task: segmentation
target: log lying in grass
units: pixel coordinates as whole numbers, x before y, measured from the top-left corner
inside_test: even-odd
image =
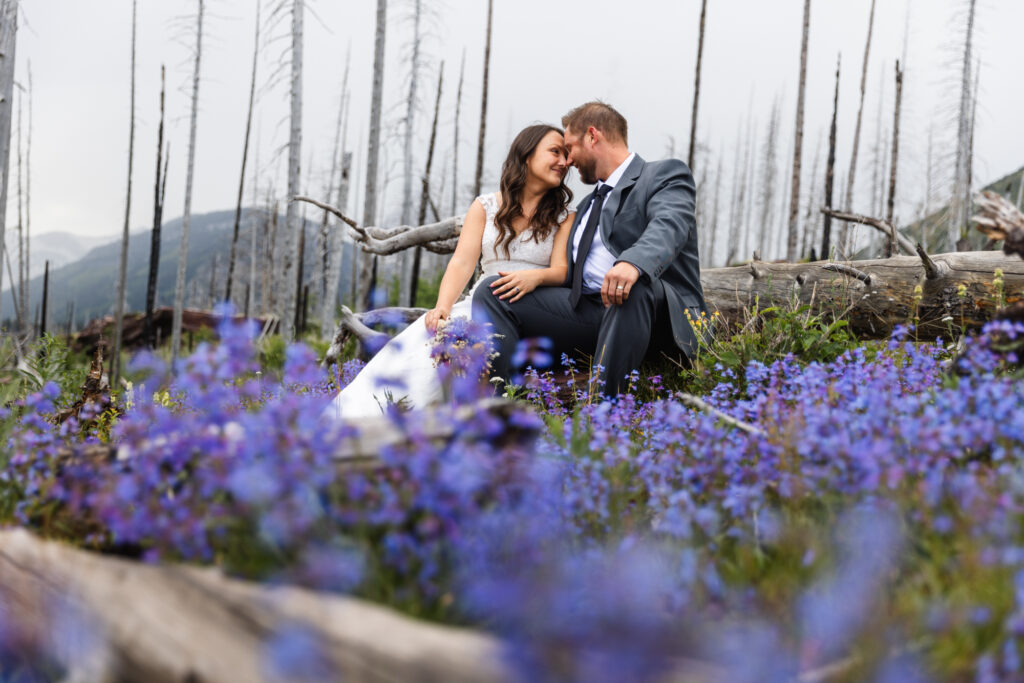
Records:
[[[759,308],[777,305],[810,305],[813,310],[833,312],[849,321],[849,329],[861,338],[886,338],[895,326],[911,322],[916,308],[919,320],[918,336],[924,338],[949,334],[950,328],[958,332],[962,325],[968,329],[976,329],[994,318],[997,309],[996,268],[1003,271],[1004,303],[1011,304],[1019,300],[1024,289],[1024,260],[997,252],[965,252],[929,255],[920,250],[918,256],[903,256],[838,264],[824,261],[797,264],[756,262],[748,265],[704,270],[701,277],[708,306],[730,320],[740,321],[757,300]],[[915,303],[915,288],[921,285],[920,300]]]
[[[373,329],[374,325],[387,325],[401,329],[427,312],[424,308],[389,308],[377,309],[363,313],[354,313],[346,306],[341,306],[341,313],[337,326],[332,336],[332,342],[325,355],[323,362],[325,366],[336,364],[341,357],[345,346],[350,338],[356,338],[359,348],[358,354],[365,360],[374,355],[368,349],[378,350],[390,338],[389,334]]]
[[[54,542],[45,542],[20,529],[0,531],[0,587],[11,605],[20,607],[7,615],[30,623],[19,624],[32,632],[45,633],[54,628],[43,606],[62,599],[81,611],[97,632],[102,647],[77,661],[64,663],[82,680],[146,681],[150,683],[190,681],[225,682],[272,680],[266,670],[266,645],[279,630],[300,624],[319,637],[324,658],[338,672],[330,679],[354,681],[492,681],[512,678],[502,665],[499,641],[482,633],[415,621],[385,608],[347,597],[288,587],[269,587],[224,577],[217,570],[180,566],[152,566],[92,553]]]

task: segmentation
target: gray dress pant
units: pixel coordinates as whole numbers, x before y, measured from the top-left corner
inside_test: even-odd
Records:
[[[671,353],[675,347],[668,318],[664,287],[661,281],[642,278],[635,283],[626,302],[620,306],[604,307],[599,294],[584,294],[575,310],[569,302],[569,287],[539,287],[513,304],[494,296],[489,286],[497,277],[485,278],[474,293],[472,315],[474,319],[491,323],[498,338],[496,342],[498,356],[493,363],[492,374],[506,380],[518,370],[510,365],[519,341],[523,339],[546,337],[552,342],[556,362],[562,352],[574,357],[591,356],[594,368],[600,366],[605,396],[615,396],[627,389],[629,373],[638,367],[648,353],[660,350]]]

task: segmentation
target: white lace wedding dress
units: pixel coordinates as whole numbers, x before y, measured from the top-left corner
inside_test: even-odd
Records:
[[[350,419],[382,414],[388,402],[404,399],[417,409],[438,402],[442,397],[442,387],[430,353],[432,336],[427,329],[422,315],[382,348],[359,373],[352,382],[339,393],[325,410],[325,414],[335,418]],[[499,207],[496,193],[478,197],[485,211],[486,220],[482,238],[481,259],[482,278],[510,271],[549,267],[556,225],[546,239],[535,241],[527,231],[512,240],[509,246],[509,257],[504,259],[504,248],[500,256],[495,247],[499,235],[493,221]],[[471,317],[472,291],[452,307],[451,316]],[[559,224],[565,217],[564,213],[559,219]]]

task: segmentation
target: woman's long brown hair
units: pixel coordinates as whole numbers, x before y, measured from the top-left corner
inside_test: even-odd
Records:
[[[546,135],[553,131],[563,135],[563,131],[555,126],[544,124],[536,124],[523,129],[514,139],[502,168],[500,183],[501,205],[493,221],[498,232],[495,250],[500,246],[504,251],[506,259],[510,256],[509,247],[516,234],[511,224],[523,214],[521,201],[528,174],[528,161]],[[559,219],[572,198],[572,194],[562,178],[562,182],[543,195],[527,228],[535,242],[546,239],[557,226]]]

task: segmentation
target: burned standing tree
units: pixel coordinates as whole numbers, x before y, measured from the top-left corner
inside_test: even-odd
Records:
[[[461,108],[461,104],[465,69],[465,48],[463,48],[458,86],[456,96],[452,150],[452,191],[451,208],[450,213],[454,214],[457,213],[459,207],[458,200],[458,161],[459,139],[459,128]]]
[[[976,0],[969,0],[964,43],[960,87],[956,155],[954,170],[953,195],[950,207],[949,244],[955,244],[958,251],[968,249],[967,239],[971,201],[969,180],[970,166],[970,147],[972,96],[971,69],[973,65],[972,53]]]
[[[810,189],[808,196],[799,252],[802,258],[808,258],[814,247],[815,239],[815,227],[817,223],[817,209],[819,202],[818,192],[819,188],[819,174],[823,134],[819,131],[810,179]]]
[[[477,146],[477,156],[473,195],[475,197],[480,195],[483,169],[486,133],[486,123],[488,99],[490,53],[491,53],[493,18],[493,0],[488,0],[487,24],[484,55],[483,60],[483,73],[480,122]]]
[[[743,164],[741,143],[743,136],[742,125],[738,124],[736,137],[729,217],[729,228],[727,240],[727,247],[725,265],[730,265],[735,258],[737,251],[743,212],[742,201],[746,190],[741,179],[745,179],[745,170]]]
[[[853,195],[854,191],[865,96],[866,92],[868,68],[876,2],[872,0],[869,17],[869,23],[866,41],[860,86],[860,99],[855,126],[850,168],[846,181],[846,191],[843,207],[848,211],[852,210]],[[849,226],[846,222],[841,227],[838,243],[838,249],[844,257],[850,248],[849,241]]]
[[[26,244],[23,208],[24,201],[23,178],[23,149],[21,132],[23,119],[23,90],[19,95],[18,104],[17,143],[17,223],[18,245],[18,296],[20,313],[19,330],[21,334],[27,335],[29,331],[26,258],[25,259]]]
[[[11,133],[13,116],[13,99],[15,56],[18,10],[18,0],[0,0],[0,252],[7,253],[6,238],[7,206],[9,179]],[[0,292],[3,288],[2,267],[0,269]],[[13,280],[10,284],[12,293],[16,284]],[[0,302],[0,320],[2,320],[2,302]]]
[[[422,225],[425,221],[430,195],[430,184],[431,168],[434,155],[443,84],[444,62],[440,66],[435,104],[435,108],[429,143],[425,170],[422,179],[421,195],[418,216],[418,224]],[[410,283],[409,306],[415,306],[420,273],[422,254],[422,247],[418,246],[415,249]]]
[[[154,215],[151,236],[150,257],[145,305],[144,324],[144,338],[149,348],[155,348],[156,342],[153,321],[159,263],[163,201],[162,183],[166,187],[166,172],[161,180],[165,107],[165,67],[161,65],[160,117],[158,131],[155,180],[154,187]]]
[[[370,109],[370,125],[367,152],[365,188],[363,202],[364,211],[363,220],[364,224],[369,225],[375,223],[377,210],[377,186],[381,131],[381,116],[387,13],[387,0],[377,0],[376,29],[372,89]],[[363,252],[360,257],[361,262],[358,291],[363,309],[367,310],[372,307],[374,276],[376,268],[376,258]]]
[[[836,79],[833,110],[830,128],[828,160],[826,165],[824,199],[826,209],[831,209],[833,205],[834,176],[836,157],[837,129],[837,121],[841,64],[841,54],[837,59]],[[830,259],[832,215],[825,213],[823,221],[821,250],[820,259]]]
[[[786,261],[796,261],[799,223],[801,169],[804,119],[804,110],[808,49],[811,0],[805,0],[804,9],[799,81],[798,92],[793,161],[788,227],[786,246]]]
[[[691,127],[687,162],[692,172],[694,167],[696,152],[696,136],[698,117],[698,110],[702,61],[705,33],[707,0],[702,0],[699,24],[698,49],[696,60],[694,93],[691,117]]]
[[[188,242],[191,217],[191,206],[195,151],[200,75],[202,36],[202,25],[204,9],[204,0],[197,0],[198,9],[196,28],[196,39],[189,135],[189,147],[187,155],[186,182],[182,223],[182,235],[179,250],[172,328],[171,353],[173,360],[179,356],[181,345],[181,328],[185,294]]]
[[[128,170],[125,211],[115,304],[115,334],[111,358],[110,387],[117,387],[120,374],[120,362],[123,328],[123,319],[126,293],[127,263],[132,192],[132,180],[135,126],[135,99],[137,0],[132,1],[132,24],[131,47],[129,145],[128,154]]]
[[[224,300],[228,302],[232,301],[233,278],[237,255],[237,248],[240,226],[245,178],[254,105],[258,58],[259,54],[260,20],[260,4],[257,0],[255,27],[255,34],[248,107],[243,146],[243,151],[239,184],[228,265]]]
[[[760,220],[758,227],[758,239],[757,244],[758,258],[766,258],[766,251],[773,221],[773,215],[772,211],[775,201],[777,166],[777,144],[779,120],[779,103],[777,99],[773,106],[767,130],[767,137],[764,145],[763,162],[761,175]]]
[[[895,226],[894,213],[899,151],[899,132],[902,96],[903,80],[904,73],[899,60],[897,60],[895,70],[895,107],[892,144],[892,155],[890,165],[890,174],[886,218],[888,223]],[[891,236],[887,243],[886,256],[892,256],[896,250],[895,237]]]
[[[291,0],[291,38],[290,121],[290,130],[288,148],[288,171],[287,190],[290,197],[299,193],[302,134],[302,93],[304,0]],[[299,223],[298,207],[288,201],[285,218],[285,246],[283,276],[283,290],[280,302],[281,335],[288,341],[294,337],[294,325],[296,318],[296,302],[301,289],[295,273],[296,262],[301,256],[298,251],[299,231],[304,232],[305,226]]]
[[[403,174],[401,222],[406,225],[412,220],[413,164],[413,138],[415,130],[415,118],[417,107],[417,92],[421,67],[422,29],[422,0],[410,0],[412,4],[413,36],[409,57],[410,72],[405,115],[403,122]]]

